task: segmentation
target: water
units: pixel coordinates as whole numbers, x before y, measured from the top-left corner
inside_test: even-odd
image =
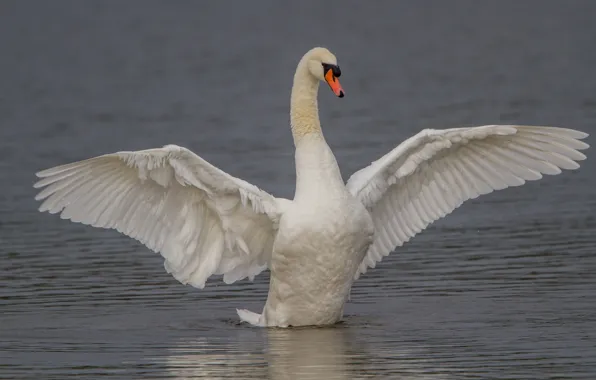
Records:
[[[185,145],[219,167],[280,196],[293,196],[294,170],[288,119],[289,92],[295,64],[305,51],[318,43],[329,47],[339,56],[346,98],[337,100],[325,87],[319,99],[325,133],[346,177],[421,129],[501,123],[519,123],[565,126],[596,134],[596,52],[594,48],[596,4],[590,1],[488,2],[322,2],[318,1],[218,3],[214,2],[4,1],[0,7],[0,246],[0,379],[124,378],[345,379],[376,378],[405,379],[552,379],[596,377],[596,288],[594,160],[589,158],[578,171],[492,194],[470,202],[408,243],[356,283],[342,324],[329,328],[284,331],[258,329],[236,324],[235,307],[261,310],[266,297],[268,274],[230,286],[215,278],[203,292],[180,284],[164,272],[161,258],[137,243],[114,232],[84,227],[35,210],[34,171],[107,152],[155,147],[170,143]]]

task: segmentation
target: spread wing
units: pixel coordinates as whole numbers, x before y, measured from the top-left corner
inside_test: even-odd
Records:
[[[41,178],[34,187],[44,189],[36,196],[36,200],[44,200],[39,210],[54,213],[61,212],[61,218],[97,227],[114,229],[136,239],[164,257],[166,270],[182,283],[203,288],[209,276],[222,273],[227,284],[247,277],[252,278],[268,266],[282,206],[287,200],[278,199],[250,184],[220,170],[185,148],[169,145],[162,148],[131,152],[117,152],[45,170],[36,174]]]
[[[578,140],[587,137],[586,133],[564,128],[521,126],[490,125],[481,127],[440,130],[425,130],[410,138],[369,166],[353,174],[347,184],[349,191],[363,202],[372,214],[375,227],[375,238],[357,272],[356,278],[380,261],[397,247],[402,245],[433,222],[450,213],[465,201],[493,191],[523,184],[527,181],[541,179],[543,174],[556,175],[563,169],[576,169],[580,165],[576,162],[587,158],[579,150],[589,148],[588,144]]]

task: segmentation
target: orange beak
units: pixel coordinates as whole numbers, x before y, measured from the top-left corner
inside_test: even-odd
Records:
[[[328,70],[326,74],[325,75],[325,79],[327,83],[328,83],[335,95],[341,98],[344,97],[344,92],[338,79],[333,73],[333,70]]]

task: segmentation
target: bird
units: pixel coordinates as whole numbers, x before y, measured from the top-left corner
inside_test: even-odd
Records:
[[[163,257],[165,270],[181,283],[202,289],[210,276],[221,275],[227,285],[246,278],[252,281],[261,271],[271,271],[268,294],[261,314],[237,308],[240,321],[263,327],[284,327],[329,325],[341,321],[352,286],[359,277],[432,223],[450,213],[465,201],[491,192],[578,168],[589,145],[582,141],[589,134],[569,128],[520,125],[490,125],[444,129],[424,129],[344,181],[336,159],[322,132],[318,109],[318,89],[324,81],[338,98],[345,95],[339,80],[342,73],[335,55],[326,48],[317,47],[308,51],[299,61],[293,79],[290,103],[290,127],[294,142],[296,179],[294,199],[288,199],[274,196],[252,184],[228,174],[187,149],[176,145],[137,151],[121,151],[39,171],[34,187],[40,189],[35,199],[41,202],[39,212],[60,213],[61,218],[100,228],[113,229],[137,240]]]

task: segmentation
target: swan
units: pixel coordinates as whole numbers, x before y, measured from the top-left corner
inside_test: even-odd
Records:
[[[540,179],[543,174],[556,175],[563,169],[577,169],[589,145],[581,141],[587,134],[576,130],[551,127],[496,125],[439,130],[425,129],[406,140],[384,156],[352,175],[346,183],[342,178],[337,162],[323,135],[318,114],[317,96],[320,82],[325,81],[337,97],[344,97],[337,58],[326,48],[317,47],[307,52],[297,64],[291,94],[290,123],[295,149],[296,186],[294,199],[277,198],[244,180],[231,176],[185,148],[174,145],[139,151],[121,151],[40,171],[34,188],[43,188],[37,195],[41,212],[60,213],[61,218],[97,227],[114,229],[137,240],[163,256],[165,269],[181,283],[203,288],[210,275],[223,275],[223,281],[229,284],[245,278],[252,279],[266,269],[270,270],[269,293],[261,314],[245,310],[236,310],[241,320],[257,326],[278,327],[333,324],[340,320],[353,283],[361,275],[433,222],[449,214],[465,201],[493,191]]]

